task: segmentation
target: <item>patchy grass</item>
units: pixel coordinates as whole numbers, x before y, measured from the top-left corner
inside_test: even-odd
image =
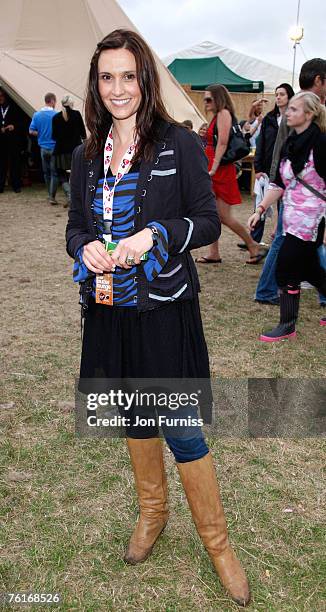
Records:
[[[9,272],[2,275],[2,390],[0,416],[1,447],[0,502],[0,591],[60,592],[63,598],[59,610],[111,611],[144,611],[236,610],[221,588],[195,531],[171,453],[166,449],[171,515],[170,521],[151,558],[139,567],[127,567],[121,558],[138,513],[128,455],[123,440],[83,440],[75,438],[73,408],[74,380],[78,370],[80,346],[78,292],[71,282],[71,263],[64,249],[65,209],[48,206],[43,189],[26,190],[19,195],[9,193],[1,196],[1,222],[5,230],[0,247],[4,269]],[[249,575],[253,594],[252,611],[325,611],[325,440],[212,440],[210,444],[215,459],[232,540]],[[223,229],[221,266],[199,266],[202,285],[201,304],[213,375],[230,378],[259,377],[316,377],[324,375],[324,353],[318,321],[319,311],[315,291],[303,292],[298,341],[274,346],[259,345],[256,338],[262,328],[277,319],[278,308],[255,305],[252,297],[261,267],[245,267],[246,256],[237,249],[235,236]],[[244,221],[250,213],[249,202],[235,212]]]

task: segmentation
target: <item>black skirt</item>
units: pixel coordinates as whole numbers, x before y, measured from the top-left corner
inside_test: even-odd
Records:
[[[56,168],[63,171],[71,170],[72,157],[72,153],[63,153],[61,154],[56,154],[55,157],[56,164]]]
[[[104,306],[91,299],[85,322],[80,371],[80,378],[210,378],[208,353],[203,331],[198,298],[194,299],[170,303],[160,308],[140,313],[133,307]]]
[[[85,322],[78,390],[83,394],[105,392],[108,379],[110,388],[132,391],[138,389],[148,392],[163,390],[173,393],[200,394],[199,399],[200,415],[204,423],[211,423],[213,400],[210,378],[208,352],[204,336],[198,299],[196,295],[196,299],[170,303],[159,308],[140,313],[133,307],[104,306],[91,299]],[[142,414],[139,408],[133,407],[133,414]],[[148,416],[148,408],[144,412]]]

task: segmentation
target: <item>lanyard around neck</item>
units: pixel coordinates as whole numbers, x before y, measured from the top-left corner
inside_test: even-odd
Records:
[[[107,180],[107,175],[112,161],[114,144],[113,139],[113,126],[111,125],[104,148],[104,171],[103,194],[103,215],[105,230],[103,237],[105,241],[110,242],[112,241],[112,233],[111,229],[113,217],[113,203],[115,188],[122,178],[128,172],[132,160],[137,143],[136,139],[128,148],[121,160],[119,166],[114,182],[113,186],[110,190]]]
[[[1,106],[1,111],[2,119],[3,119],[2,123],[4,126],[4,121],[6,116],[9,109],[9,104],[4,111],[3,106]]]

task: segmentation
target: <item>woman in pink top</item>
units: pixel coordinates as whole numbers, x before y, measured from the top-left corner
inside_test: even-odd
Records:
[[[248,225],[252,229],[268,207],[282,197],[284,205],[283,220],[283,232],[285,238],[277,259],[276,278],[280,291],[280,322],[276,327],[260,336],[260,340],[270,342],[296,337],[295,325],[299,310],[300,290],[300,281],[307,280],[326,296],[326,273],[320,265],[317,252],[317,238],[320,233],[320,225],[326,213],[326,112],[317,95],[311,92],[301,92],[292,98],[286,112],[288,127],[295,128],[284,145],[275,182],[270,184],[268,192],[255,213],[248,219]],[[326,325],[326,319],[321,319],[321,325]]]

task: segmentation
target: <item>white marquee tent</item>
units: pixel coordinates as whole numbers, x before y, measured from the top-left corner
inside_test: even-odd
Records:
[[[273,92],[278,85],[284,82],[291,84],[292,80],[292,73],[282,68],[216,44],[209,41],[204,42],[165,57],[163,60],[166,66],[170,65],[175,59],[189,59],[213,57],[220,57],[223,62],[233,71],[240,76],[252,80],[262,80],[264,83],[264,89],[266,93]],[[294,89],[298,90],[299,88],[297,75],[295,75]]]
[[[54,92],[59,100],[67,93],[71,94],[75,100],[75,108],[82,110],[90,59],[98,42],[111,31],[118,28],[136,29],[115,0],[1,0],[0,43],[0,83],[25,112],[30,115],[44,104],[44,94],[49,91]],[[204,119],[190,99],[157,56],[155,56],[161,79],[163,97],[170,114],[178,120],[191,119],[197,129]]]

